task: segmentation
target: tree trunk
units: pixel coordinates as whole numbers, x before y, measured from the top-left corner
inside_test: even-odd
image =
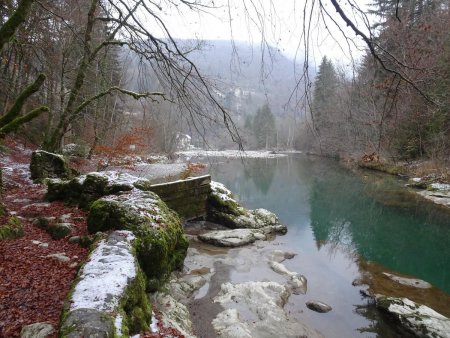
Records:
[[[15,33],[19,25],[23,23],[26,19],[28,15],[35,0],[21,0],[19,3],[17,8],[12,15],[0,29],[0,50],[2,50],[4,45],[10,40]]]

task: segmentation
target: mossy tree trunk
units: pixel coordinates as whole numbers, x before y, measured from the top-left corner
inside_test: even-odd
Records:
[[[40,115],[42,113],[49,110],[47,106],[41,106],[31,111],[24,115],[20,115],[22,108],[28,98],[39,90],[46,78],[44,74],[39,74],[36,80],[22,91],[8,112],[0,118],[0,137],[1,137],[13,131],[17,130],[18,127]]]
[[[6,22],[5,24],[0,27],[0,50],[2,50],[4,45],[13,37],[17,29],[26,19],[31,10],[33,4],[36,0],[20,0],[17,8],[11,16]]]
[[[33,110],[22,116],[20,114],[25,101],[32,95],[38,91],[44,82],[46,77],[44,74],[39,74],[35,81],[24,89],[20,94],[8,112],[0,118],[0,138],[13,131],[25,123],[35,118],[44,112],[50,110],[45,106],[41,106]],[[32,8],[32,6],[35,0],[20,0],[17,8],[8,20],[0,28],[0,52],[8,41],[9,42],[14,35],[17,29],[27,18]]]

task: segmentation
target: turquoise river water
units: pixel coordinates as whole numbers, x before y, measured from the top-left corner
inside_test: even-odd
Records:
[[[374,291],[409,297],[427,304],[448,316],[450,311],[450,213],[426,202],[404,188],[405,182],[394,177],[368,172],[355,173],[330,160],[298,154],[276,159],[228,160],[221,159],[209,160],[212,179],[224,183],[244,206],[250,208],[265,208],[276,213],[283,224],[288,225],[288,233],[284,236],[277,236],[276,243],[299,254],[293,259],[285,264],[289,269],[305,275],[308,280],[308,293],[304,296],[296,296],[290,309],[297,312],[304,322],[319,330],[327,337],[400,337],[384,321],[376,311],[367,306],[368,300],[361,295],[361,286],[355,286],[351,283],[362,276],[369,276]],[[385,271],[401,275],[411,276],[425,280],[435,287],[431,290],[423,291],[390,283],[381,273]],[[310,298],[322,300],[334,307],[332,312],[325,314],[318,314],[305,308],[304,302]],[[243,279],[236,271],[229,279],[236,281]]]

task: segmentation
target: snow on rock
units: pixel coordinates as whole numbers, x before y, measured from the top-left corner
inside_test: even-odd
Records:
[[[440,314],[427,306],[415,303],[407,298],[398,298],[394,297],[378,296],[376,299],[377,306],[382,310],[386,312],[397,320],[402,327],[419,337],[450,338],[450,319]]]
[[[154,221],[155,223],[161,219],[160,210],[158,203],[159,197],[151,192],[145,192],[137,190],[133,190],[133,191],[127,194],[121,195],[112,195],[106,196],[101,199],[103,201],[110,201],[119,202],[124,208],[128,210],[136,213],[142,217],[148,218]]]
[[[211,193],[213,194],[223,201],[227,201],[232,200],[234,201],[232,192],[226,188],[224,184],[215,181],[211,181],[210,185],[212,190]]]
[[[280,227],[277,231],[283,233],[287,232],[287,227],[280,225],[278,218],[275,214],[265,209],[259,208],[260,209],[249,210],[239,205],[239,204],[234,198],[232,192],[221,183],[213,181],[211,183],[211,192],[208,198],[207,218],[209,221],[224,225],[230,228],[238,229],[243,228],[258,229],[269,226]]]
[[[189,243],[183,232],[182,224],[178,215],[165,204],[154,192],[135,190],[119,195],[112,195],[101,198],[92,203],[87,221],[89,233],[94,233],[120,229],[132,231],[140,241],[136,249],[140,258],[141,268],[148,278],[148,290],[156,290],[170,274],[174,269],[182,266]]]
[[[119,301],[130,282],[136,277],[136,261],[132,251],[131,241],[135,238],[130,231],[118,231],[111,234],[107,240],[102,240],[97,247],[92,253],[88,262],[83,268],[79,277],[80,280],[75,287],[72,296],[70,310],[86,308],[102,311],[113,311],[118,305]]]
[[[135,237],[131,231],[114,231],[105,239],[100,241],[92,252],[88,261],[80,271],[72,293],[68,302],[69,306],[61,327],[62,337],[73,338],[82,336],[89,337],[95,337],[128,336],[130,333],[127,325],[138,331],[147,329],[150,322],[151,310],[148,298],[145,292],[145,280],[137,262],[133,245]],[[133,313],[142,313],[137,318]]]

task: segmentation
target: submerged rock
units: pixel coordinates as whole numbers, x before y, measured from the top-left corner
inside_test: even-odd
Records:
[[[326,313],[332,310],[332,307],[327,304],[320,301],[310,301],[306,302],[306,305],[310,310],[321,313]]]
[[[47,178],[63,178],[67,179],[72,177],[72,172],[68,165],[67,161],[65,160],[64,156],[57,154],[52,153],[42,150],[37,150],[32,153],[30,167],[31,177],[34,181],[41,182]]]
[[[405,329],[409,331],[418,337],[449,338],[450,336],[450,319],[440,314],[427,306],[415,303],[407,298],[398,298],[394,297],[378,296],[376,300],[377,307],[392,317]]]
[[[212,323],[217,335],[222,338],[247,337],[271,338],[274,337],[322,337],[321,334],[307,327],[296,319],[290,316],[283,308],[290,296],[290,292],[288,288],[276,282],[245,282],[247,283],[236,284],[228,283],[222,284],[220,293],[214,298],[214,301],[227,308],[214,319]]]
[[[432,286],[431,284],[425,281],[420,279],[403,277],[392,274],[385,272],[383,272],[383,276],[384,275],[393,281],[394,281],[400,284],[404,285],[418,288],[425,289],[431,288]]]
[[[227,227],[235,229],[240,228],[246,228],[257,229],[268,226],[279,226],[280,224],[277,216],[273,213],[265,209],[261,209],[249,210],[240,206],[238,202],[234,199],[233,194],[223,184],[212,181],[211,184],[211,192],[207,201],[207,220],[227,226]],[[283,232],[287,232],[287,228],[284,228]]]
[[[306,294],[307,290],[307,281],[306,277],[298,273],[288,270],[283,264],[276,261],[269,261],[269,265],[273,271],[284,276],[288,277],[288,281],[287,286],[293,294],[299,295],[300,294]]]
[[[20,337],[23,338],[46,338],[55,332],[54,328],[51,324],[47,323],[35,323],[33,324],[27,325],[23,327],[22,326]]]
[[[296,253],[279,250],[273,250],[269,255],[269,261],[278,262],[276,263],[281,263],[285,260],[287,259],[291,259],[297,255]]]
[[[268,235],[273,234],[277,232],[284,232],[284,226],[269,226],[264,228],[256,229],[244,229],[222,230],[212,231],[199,235],[198,238],[204,242],[214,245],[218,246],[229,247],[236,247],[245,245],[250,244],[258,240],[266,240]]]

